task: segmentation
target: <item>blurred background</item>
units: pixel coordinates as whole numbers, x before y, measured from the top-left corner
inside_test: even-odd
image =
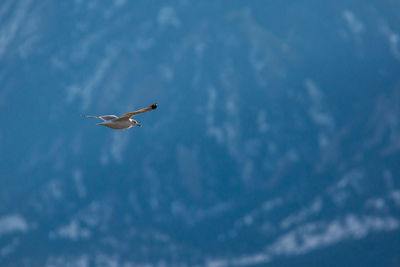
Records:
[[[86,0],[64,1],[2,0],[0,7],[0,266],[400,266],[400,2],[388,0],[376,1],[315,0],[279,1],[202,1],[186,0],[168,1]],[[82,118],[78,115],[123,114],[158,102],[159,109],[135,117],[144,127],[118,131],[94,125],[99,120]]]

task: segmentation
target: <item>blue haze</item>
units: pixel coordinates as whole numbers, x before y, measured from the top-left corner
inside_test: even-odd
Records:
[[[125,1],[58,1],[2,0],[0,7],[0,266],[400,266],[400,1],[271,1]],[[95,125],[96,119],[80,118],[80,114],[120,114],[155,103],[159,105],[158,110],[135,117],[144,127],[117,131]]]

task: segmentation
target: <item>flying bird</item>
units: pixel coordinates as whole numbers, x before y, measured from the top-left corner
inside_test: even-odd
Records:
[[[130,118],[138,114],[153,110],[157,108],[157,104],[156,103],[148,107],[131,112],[125,114],[119,117],[115,115],[90,116],[86,115],[80,115],[83,117],[92,117],[102,119],[104,122],[96,124],[97,125],[101,125],[114,129],[127,129],[136,126],[140,127],[143,126],[136,121],[136,120]]]

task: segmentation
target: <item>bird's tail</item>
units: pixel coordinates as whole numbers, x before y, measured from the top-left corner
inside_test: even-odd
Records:
[[[79,116],[84,117],[91,117],[98,118],[98,116],[82,115],[82,114]]]

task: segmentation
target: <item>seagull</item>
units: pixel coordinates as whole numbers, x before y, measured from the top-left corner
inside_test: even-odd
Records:
[[[140,127],[143,125],[139,124],[136,120],[131,119],[131,117],[136,116],[135,115],[149,111],[151,111],[157,108],[157,104],[156,103],[148,107],[140,109],[139,110],[127,113],[119,117],[115,115],[90,116],[88,115],[80,115],[83,117],[92,117],[102,119],[104,122],[96,124],[97,125],[101,125],[114,129],[127,129],[136,126]]]

